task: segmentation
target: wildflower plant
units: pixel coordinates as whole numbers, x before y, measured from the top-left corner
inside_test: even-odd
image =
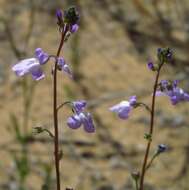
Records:
[[[59,145],[59,137],[58,114],[59,110],[65,105],[69,105],[74,113],[67,118],[67,124],[68,128],[73,129],[83,128],[86,133],[94,133],[95,129],[92,117],[90,113],[86,111],[87,102],[85,100],[67,101],[59,104],[57,100],[57,80],[58,82],[57,72],[61,72],[67,75],[72,80],[74,77],[70,67],[63,56],[61,56],[61,52],[65,43],[69,40],[70,36],[77,32],[79,28],[79,14],[75,7],[71,7],[65,11],[57,10],[56,13],[57,23],[60,34],[60,41],[55,56],[46,52],[41,48],[36,48],[33,57],[22,60],[12,67],[12,69],[18,77],[22,77],[26,75],[31,75],[32,79],[38,82],[46,77],[43,71],[44,66],[51,61],[54,63],[53,69],[51,73],[53,76],[53,111],[54,133],[51,132],[47,129],[40,127],[35,127],[36,133],[47,132],[52,139],[53,137],[54,147],[54,159],[56,175],[56,190],[61,190],[60,171],[60,162],[62,155]],[[152,61],[147,64],[149,70],[153,71],[155,74],[155,78],[152,95],[152,101],[150,106],[146,105],[145,103],[139,102],[136,95],[131,96],[128,101],[124,100],[110,108],[111,111],[117,114],[120,119],[128,120],[135,108],[143,107],[150,113],[150,127],[148,132],[143,135],[147,142],[145,153],[141,171],[136,171],[131,174],[135,182],[136,190],[144,190],[144,181],[146,172],[151,166],[156,157],[163,153],[167,150],[167,146],[163,144],[158,145],[152,157],[149,159],[149,154],[153,138],[155,113],[156,97],[161,96],[168,96],[173,106],[181,102],[189,101],[189,94],[179,87],[178,86],[178,81],[163,80],[159,81],[160,73],[163,66],[172,61],[172,51],[168,48],[159,48],[157,54],[158,61],[155,65]],[[47,175],[47,181],[49,179]]]
[[[148,132],[144,134],[144,137],[147,141],[147,143],[143,162],[142,167],[140,172],[136,171],[131,174],[132,177],[135,182],[135,189],[138,190],[144,190],[144,181],[145,175],[147,171],[151,166],[156,157],[163,153],[167,150],[167,146],[163,144],[158,145],[156,150],[153,155],[151,159],[149,158],[149,154],[153,138],[154,126],[155,109],[156,101],[156,97],[161,96],[165,96],[169,97],[170,100],[172,105],[175,105],[181,102],[184,102],[189,101],[189,94],[179,87],[178,86],[178,82],[177,80],[173,81],[166,80],[162,80],[159,82],[160,73],[163,67],[164,66],[172,61],[172,51],[168,48],[159,48],[157,52],[157,56],[158,60],[157,64],[154,64],[154,63],[150,61],[147,65],[148,69],[154,72],[155,74],[155,79],[153,89],[152,98],[152,102],[150,107],[144,103],[138,102],[136,96],[132,96],[129,100],[130,101],[122,101],[118,104],[115,105],[110,108],[110,111],[116,112],[120,119],[128,119],[130,116],[131,110],[138,107],[142,106],[148,110],[150,114],[150,127]]]
[[[37,134],[46,131],[54,140],[54,155],[56,175],[56,189],[59,190],[61,189],[60,176],[60,162],[62,155],[62,153],[59,148],[59,136],[58,115],[58,111],[65,105],[70,105],[74,113],[74,114],[67,119],[67,123],[68,127],[72,129],[76,129],[83,125],[85,131],[89,133],[95,132],[93,121],[91,114],[85,111],[87,103],[85,100],[71,102],[67,101],[58,105],[57,98],[57,80],[58,82],[57,72],[63,72],[67,74],[72,80],[73,76],[69,65],[66,63],[65,59],[61,55],[61,53],[63,46],[68,40],[71,35],[78,31],[79,27],[78,23],[79,21],[79,14],[75,7],[71,7],[63,12],[57,9],[56,14],[58,29],[60,33],[61,37],[59,45],[57,50],[56,55],[51,55],[47,53],[40,48],[35,49],[34,57],[22,60],[12,67],[12,71],[13,70],[17,76],[21,77],[27,75],[31,75],[33,80],[39,81],[45,78],[45,75],[43,71],[43,67],[50,61],[54,61],[54,66],[52,71],[53,79],[53,112],[54,130],[54,134],[49,131],[40,127],[35,128]]]

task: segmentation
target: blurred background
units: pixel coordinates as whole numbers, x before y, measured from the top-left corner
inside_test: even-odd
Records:
[[[145,149],[146,142],[143,136],[149,126],[149,115],[145,110],[139,109],[133,110],[128,121],[123,121],[107,110],[116,103],[133,95],[137,95],[138,100],[150,105],[154,77],[154,73],[147,69],[146,64],[149,60],[156,62],[156,51],[158,47],[169,47],[173,49],[174,55],[173,63],[164,67],[160,79],[178,79],[182,88],[189,90],[189,82],[188,78],[189,70],[189,0],[183,0],[74,0],[0,0],[0,123],[1,127],[0,148],[0,190],[34,190],[38,189],[47,190],[54,189],[55,181],[53,158],[53,142],[46,132],[35,136],[33,127],[44,127],[53,132],[52,111],[52,79],[51,72],[53,63],[51,61],[45,68],[46,78],[39,82],[32,81],[30,76],[23,78],[17,78],[11,70],[11,66],[21,59],[34,56],[35,48],[40,47],[50,54],[55,54],[59,43],[60,37],[56,23],[55,13],[57,8],[64,9],[72,5],[77,5],[81,16],[79,31],[71,37],[64,47],[64,57],[73,70],[75,78],[72,82],[66,75],[59,73],[58,95],[60,103],[69,100],[84,99],[89,101],[88,109],[93,115],[97,132],[93,134],[86,134],[83,129],[71,130],[66,125],[66,118],[72,113],[70,109],[66,107],[61,110],[59,116],[60,135],[63,154],[61,165],[62,188],[71,187],[78,190],[129,190],[134,189],[130,173],[134,171],[140,171]],[[154,138],[150,155],[154,153],[158,144],[166,144],[169,148],[167,152],[156,159],[151,168],[147,173],[145,181],[146,190],[188,190],[189,170],[189,135],[188,124],[189,104],[183,102],[173,107],[167,97],[158,97],[157,101]]]

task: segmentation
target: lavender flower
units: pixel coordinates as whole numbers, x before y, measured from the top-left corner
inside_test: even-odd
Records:
[[[70,71],[69,65],[65,63],[65,61],[63,57],[59,57],[61,58],[58,58],[58,63],[59,69],[63,71],[67,74],[68,74],[68,75],[71,79],[73,77],[72,74],[71,69]]]
[[[148,69],[154,71],[155,69],[153,62],[149,61],[151,62],[148,62],[147,67],[148,65]]]
[[[35,80],[39,80],[45,77],[44,73],[42,71],[41,66],[38,59],[34,58],[28,58],[30,59],[25,59],[21,61],[12,67],[12,69],[16,74],[18,76],[23,76],[27,74],[31,74],[33,79]]]
[[[45,64],[48,60],[49,58],[48,54],[44,52],[41,48],[37,48],[35,51],[35,54],[36,58],[30,58],[22,60],[18,63],[12,67],[12,69],[16,74],[18,76],[23,76],[27,74],[31,74],[33,79],[36,80],[40,80],[44,78],[45,76],[41,68],[41,65]]]
[[[185,101],[189,101],[189,94],[185,92],[183,92],[185,91],[177,86],[178,85],[178,81],[177,80],[172,82],[172,83],[168,81],[164,80],[163,79],[160,83],[160,91],[159,89],[156,93],[156,96],[167,96],[169,97],[172,104],[173,105],[175,105],[180,102]]]
[[[110,108],[110,111],[117,113],[120,118],[123,119],[128,119],[129,115],[129,114],[134,107],[136,103],[136,96],[131,96],[133,97],[130,97],[129,101],[122,101],[118,104],[117,104]]]
[[[89,133],[91,133],[95,132],[95,130],[91,114],[89,113],[84,112],[84,110],[86,106],[86,101],[82,100],[78,101],[73,102],[73,108],[76,113],[68,118],[67,123],[68,126],[73,129],[77,129],[83,125],[85,131]]]

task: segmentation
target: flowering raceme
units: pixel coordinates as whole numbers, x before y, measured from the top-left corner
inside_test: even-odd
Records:
[[[73,102],[73,109],[75,112],[75,114],[69,117],[67,121],[67,124],[70,128],[75,129],[79,128],[82,124],[84,126],[84,130],[89,133],[91,133],[95,132],[95,130],[91,114],[87,112],[88,113],[84,112],[84,110],[86,106],[86,101],[82,100],[78,101]]]
[[[110,108],[110,111],[117,113],[120,118],[123,119],[128,119],[129,115],[129,114],[134,107],[136,103],[136,96],[131,96],[129,100],[130,101],[122,101],[118,104],[117,104]]]
[[[189,94],[185,92],[184,91],[184,90],[178,87],[178,81],[176,80],[172,82],[166,80],[162,80],[159,85],[159,89],[156,93],[156,96],[167,96],[169,97],[172,104],[173,105],[175,105],[180,102],[185,101],[189,101]]]

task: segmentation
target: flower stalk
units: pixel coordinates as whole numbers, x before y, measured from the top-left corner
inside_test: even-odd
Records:
[[[154,120],[155,104],[156,92],[157,90],[159,77],[161,69],[163,65],[164,64],[160,64],[160,65],[157,71],[154,85],[153,92],[151,108],[151,113],[150,128],[149,133],[148,133],[151,138],[150,140],[148,140],[146,149],[143,163],[142,168],[140,180],[140,186],[139,190],[143,190],[144,188],[144,180],[146,169],[147,164],[148,160],[149,153],[151,145],[152,140],[151,140],[153,135],[154,124]]]
[[[60,156],[59,145],[59,138],[58,121],[58,115],[57,98],[57,75],[58,63],[57,58],[54,65],[53,78],[53,111],[54,129],[54,154],[55,160],[56,178],[56,184],[57,188],[55,189],[59,190],[61,189],[60,176],[60,161],[59,154]],[[59,57],[60,55],[61,50],[63,46],[65,37],[66,34],[68,29],[67,28],[63,31],[62,32],[61,40],[57,51],[56,56]]]

